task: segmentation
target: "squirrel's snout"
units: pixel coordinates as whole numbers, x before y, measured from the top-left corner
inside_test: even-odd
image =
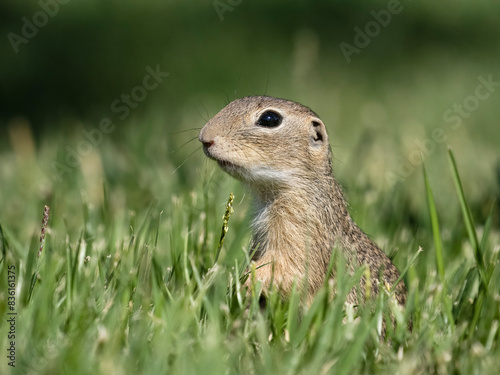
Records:
[[[207,139],[208,137],[204,134],[207,132],[204,132],[205,128],[205,126],[200,132],[198,138],[198,139],[203,145],[204,152],[207,153],[208,149],[214,144],[214,140],[212,139]]]
[[[209,148],[214,144],[214,141],[212,140],[207,141],[201,140],[202,143],[204,147],[208,149]]]
[[[213,157],[210,151],[211,146],[213,146],[215,142],[213,141],[215,140],[207,140],[202,137],[199,138],[199,139],[203,146],[203,150],[206,156],[210,158],[214,158]]]
[[[206,130],[206,125],[200,132],[198,138],[198,139],[203,145],[204,149],[208,149],[209,148],[214,144],[214,140],[212,139],[207,139],[206,133],[205,128]]]

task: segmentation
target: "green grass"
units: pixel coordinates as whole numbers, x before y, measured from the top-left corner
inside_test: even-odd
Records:
[[[0,284],[2,292],[7,290],[7,266],[16,266],[16,367],[11,373],[72,374],[176,373],[181,374],[248,374],[453,373],[496,373],[500,362],[498,322],[500,315],[500,275],[498,265],[498,232],[493,201],[488,216],[473,218],[453,154],[449,153],[448,189],[458,191],[454,206],[462,208],[463,218],[453,227],[439,221],[439,196],[433,196],[432,186],[435,182],[424,175],[420,191],[429,204],[419,209],[431,219],[420,223],[419,234],[412,239],[404,234],[413,228],[392,218],[383,229],[393,248],[399,249],[394,260],[404,274],[409,291],[406,311],[399,310],[390,292],[382,293],[371,307],[354,310],[343,303],[348,292],[366,271],[362,267],[352,275],[345,274],[341,258],[335,259],[337,295],[332,301],[329,297],[334,284],[327,282],[308,311],[301,311],[297,292],[285,304],[273,292],[264,311],[259,310],[257,299],[248,301],[241,289],[241,280],[245,277],[249,236],[247,206],[241,187],[210,164],[201,166],[198,182],[190,186],[182,181],[182,172],[167,176],[157,173],[170,159],[150,161],[146,158],[129,161],[136,176],[114,176],[112,170],[86,175],[85,167],[75,169],[51,194],[42,199],[28,195],[26,211],[19,207],[16,199],[6,201],[0,224],[1,263]],[[40,161],[28,160],[19,175],[5,184],[5,192],[16,198],[27,176],[35,174]],[[45,246],[41,255],[37,258],[43,203],[51,207]],[[396,318],[396,327],[389,326],[384,340],[379,335],[382,320],[391,314]],[[106,154],[125,157],[110,143],[97,154],[106,163]],[[363,205],[364,195],[351,190],[350,197],[355,206]],[[0,327],[1,348],[7,348],[7,324]],[[2,317],[7,312],[6,294],[0,294]],[[401,211],[404,207],[395,194],[391,204]],[[380,196],[373,204],[384,211],[385,200]],[[230,191],[235,191],[235,198],[226,204]],[[10,369],[2,358],[2,374]],[[413,320],[413,331],[406,329],[409,318]]]

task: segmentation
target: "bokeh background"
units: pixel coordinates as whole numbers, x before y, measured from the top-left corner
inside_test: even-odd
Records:
[[[460,126],[454,127],[442,117],[473,95],[482,78],[500,82],[500,49],[499,2],[490,1],[295,1],[205,0],[179,1],[85,0],[26,2],[3,0],[0,5],[0,220],[13,223],[11,230],[21,236],[36,231],[41,205],[63,195],[58,208],[68,212],[69,202],[86,199],[97,207],[103,202],[102,181],[112,192],[110,199],[115,210],[132,210],[144,207],[152,200],[187,194],[197,185],[207,165],[196,139],[198,129],[231,99],[259,93],[296,100],[314,109],[328,126],[335,157],[335,172],[348,193],[353,214],[367,231],[377,232],[374,227],[396,222],[415,226],[426,212],[421,163],[424,159],[442,216],[452,226],[461,219],[446,156],[447,147],[453,148],[474,214],[484,219],[494,198],[499,196],[500,170],[499,145],[500,87],[494,85],[487,99],[477,100],[473,110],[460,116]],[[355,46],[357,32],[372,24],[370,41],[346,59],[340,43]],[[139,91],[149,67],[169,73],[155,89]],[[112,105],[135,90],[136,95],[146,92],[146,96],[132,103],[123,119]],[[373,27],[374,15],[392,6],[397,8],[385,26]],[[231,187],[222,185],[213,198],[223,204]],[[111,119],[113,131],[95,135],[103,119]],[[95,134],[91,148],[85,134]],[[436,128],[441,142],[431,140]],[[73,152],[77,160],[74,166],[68,164]],[[232,184],[220,173],[222,184]],[[81,208],[75,203],[75,217]]]

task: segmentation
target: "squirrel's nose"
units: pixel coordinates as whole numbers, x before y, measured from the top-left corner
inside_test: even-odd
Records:
[[[203,141],[202,139],[202,143],[205,148],[210,148],[214,143],[214,141],[213,140],[207,141]]]

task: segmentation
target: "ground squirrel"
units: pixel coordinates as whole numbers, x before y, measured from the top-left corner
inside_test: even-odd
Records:
[[[256,279],[262,282],[264,296],[272,281],[284,299],[290,295],[294,281],[307,277],[308,295],[313,296],[324,283],[333,248],[340,249],[351,268],[364,264],[369,266],[373,294],[378,294],[380,274],[384,282],[392,286],[401,275],[386,254],[361,231],[349,215],[340,185],[334,178],[332,168],[332,154],[325,125],[312,110],[296,102],[264,96],[251,96],[235,100],[227,105],[200,130],[199,139],[207,156],[217,161],[222,169],[248,186],[255,201],[255,213],[252,225],[253,230],[252,247],[255,252],[252,259],[257,266]],[[396,287],[396,298],[400,305],[405,305],[407,290],[402,280]],[[349,294],[348,303],[358,304],[358,298],[354,291]]]

